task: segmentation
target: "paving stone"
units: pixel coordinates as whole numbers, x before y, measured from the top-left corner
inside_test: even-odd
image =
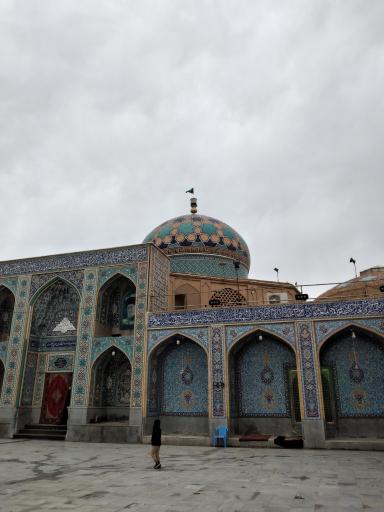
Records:
[[[241,448],[215,449],[208,447],[163,446],[161,450],[163,469],[159,471],[153,470],[147,447],[142,445],[99,444],[39,441],[0,440],[0,512],[60,511],[77,510],[84,512],[142,512],[196,512],[196,510],[230,512],[238,511],[299,512],[311,511],[324,512],[384,511],[384,452],[359,452],[263,449]]]

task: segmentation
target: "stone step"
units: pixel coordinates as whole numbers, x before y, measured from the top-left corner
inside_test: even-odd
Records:
[[[47,430],[67,430],[67,425],[63,425],[43,424],[28,424],[23,428],[30,430],[38,430],[42,429]]]
[[[201,435],[175,434],[163,434],[161,440],[162,438],[162,444],[166,445],[185,446],[211,446],[211,440],[209,436],[201,434]],[[143,444],[150,444],[152,436],[148,435],[143,437]]]
[[[373,451],[384,451],[384,438],[339,438],[337,439],[327,439],[325,442],[325,449],[340,450],[350,450]]]
[[[17,433],[13,435],[13,438],[33,439],[38,440],[36,439],[47,440],[59,440],[64,441],[65,439],[65,434],[57,434],[55,433],[45,434],[37,432],[30,432],[26,433]]]
[[[24,428],[26,429],[21,429],[16,433],[21,434],[35,435],[33,434],[42,435],[55,435],[66,436],[67,430],[65,429],[46,429],[42,428],[36,429],[32,429]]]
[[[274,444],[274,436],[272,436],[267,440],[256,440],[240,441],[238,437],[234,436],[229,438],[228,445],[232,447],[249,448],[278,448],[280,447]]]

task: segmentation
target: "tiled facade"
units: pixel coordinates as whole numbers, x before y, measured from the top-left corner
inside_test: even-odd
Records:
[[[231,260],[214,256],[204,255],[203,257],[198,255],[184,257],[180,255],[172,258],[171,265],[171,271],[175,273],[191,274],[231,279],[238,278],[246,278],[248,274],[248,270],[244,265],[240,265],[237,274],[235,268]]]
[[[351,339],[350,333],[346,333],[342,338],[324,347],[321,356],[322,366],[330,367],[333,373],[333,377],[337,397],[338,417],[343,418],[384,417],[384,402],[383,389],[384,367],[384,345],[374,341],[363,335],[358,335],[355,339]]]
[[[27,417],[29,410],[37,416],[44,403],[44,380],[53,373],[65,373],[72,387],[69,424],[75,429],[98,416],[108,416],[108,407],[126,408],[121,417],[143,430],[146,418],[158,415],[177,418],[175,429],[205,428],[209,434],[219,424],[230,424],[231,418],[260,420],[279,419],[293,423],[288,372],[297,370],[297,383],[303,431],[310,447],[310,432],[324,424],[324,400],[321,377],[321,365],[330,368],[334,375],[337,418],[379,419],[384,416],[384,393],[381,385],[384,368],[384,300],[376,297],[368,299],[250,306],[250,298],[242,295],[244,304],[233,307],[212,307],[208,302],[192,310],[171,311],[170,284],[174,271],[216,279],[209,290],[213,290],[218,278],[228,277],[223,262],[229,255],[242,256],[239,277],[244,278],[249,259],[246,247],[235,232],[224,241],[223,225],[211,219],[204,229],[198,224],[175,221],[182,234],[168,233],[169,224],[155,232],[159,248],[151,244],[0,263],[0,287],[9,291],[15,299],[9,330],[0,341],[0,359],[3,365],[0,407],[0,433],[3,425],[12,411],[15,417]],[[127,278],[132,288],[132,324],[121,331],[98,330],[100,297],[113,281]],[[236,272],[230,275],[226,287],[236,292]],[[354,344],[348,334],[354,329],[358,336]],[[209,294],[200,282],[198,289],[202,296]],[[166,243],[171,253],[162,252],[161,243]],[[113,317],[115,304],[111,303],[108,314]],[[230,258],[231,272],[236,268]]]

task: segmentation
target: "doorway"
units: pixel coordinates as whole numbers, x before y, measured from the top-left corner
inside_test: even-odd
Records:
[[[40,424],[62,425],[67,423],[67,408],[70,402],[71,385],[72,381],[72,373],[68,372],[62,373],[46,373],[43,398],[40,420]]]

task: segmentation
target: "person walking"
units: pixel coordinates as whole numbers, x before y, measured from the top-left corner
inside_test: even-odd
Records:
[[[160,454],[161,439],[161,435],[160,420],[156,419],[154,422],[153,426],[151,442],[152,447],[150,452],[151,456],[155,462],[154,469],[161,469],[160,457],[159,452]]]

